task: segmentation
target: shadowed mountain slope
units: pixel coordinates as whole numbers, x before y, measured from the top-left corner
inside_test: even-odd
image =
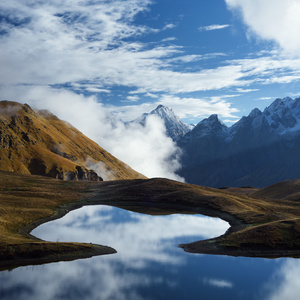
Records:
[[[16,102],[0,101],[0,170],[14,172],[24,174],[31,174],[47,176],[60,179],[81,180],[90,180],[97,181],[103,178],[106,180],[123,179],[129,179],[146,178],[132,169],[106,151],[75,128],[69,124],[59,119],[48,111],[43,110],[39,111],[34,110],[26,104],[24,105]]]
[[[286,200],[290,200],[300,202],[300,179],[294,179],[296,180],[292,180],[280,182],[265,188],[257,191],[251,194],[252,196],[262,198],[282,199]]]
[[[229,128],[219,120],[216,114],[203,120],[189,132],[176,142],[183,154],[181,162],[182,168],[177,174],[185,178],[186,182],[213,187],[234,187],[251,186],[262,188],[281,181],[294,179],[300,177],[300,158],[299,154],[300,140],[300,99],[285,98],[276,100],[262,111],[256,108],[247,116],[242,117],[239,121]]]

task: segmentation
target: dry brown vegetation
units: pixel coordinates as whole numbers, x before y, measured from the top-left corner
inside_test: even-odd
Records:
[[[63,181],[40,176],[21,175],[0,171],[0,267],[5,268],[26,264],[38,263],[92,256],[107,253],[113,253],[114,249],[90,244],[72,243],[56,243],[41,241],[29,235],[30,231],[39,224],[48,220],[60,217],[72,209],[85,205],[98,204],[105,204],[125,208],[130,210],[153,215],[177,213],[200,214],[222,218],[230,223],[231,227],[224,235],[217,238],[205,241],[200,241],[180,246],[187,252],[268,257],[289,256],[298,257],[300,253],[300,202],[298,197],[299,181],[292,181],[281,183],[259,191],[254,190],[248,195],[192,185],[164,179],[107,181],[108,182]]]
[[[6,101],[0,101],[0,170],[25,174],[29,174],[42,175],[62,179],[86,179],[93,180],[97,179],[96,174],[88,170],[96,166],[101,170],[99,176],[103,176],[105,180],[145,178],[144,176],[135,171],[106,151],[71,125],[61,120],[54,115],[47,111],[36,111],[26,104],[24,105],[16,102]]]
[[[89,257],[94,255],[115,253],[115,249],[90,244],[72,243],[54,243],[41,241],[29,235],[29,231],[42,222],[59,217],[67,212],[65,205],[72,203],[70,206],[80,206],[79,200],[84,199],[89,193],[89,186],[90,182],[62,181],[40,176],[27,175],[23,175],[5,172],[0,172],[0,268],[4,269],[22,265],[80,258]]]

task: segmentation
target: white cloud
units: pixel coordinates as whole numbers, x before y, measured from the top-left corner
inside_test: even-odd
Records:
[[[252,92],[259,91],[259,89],[251,89],[237,88],[237,90],[236,88],[237,92],[242,93],[247,93]]]
[[[68,298],[67,293],[71,291],[73,299],[86,299],[95,300],[101,298],[102,300],[113,299],[124,300],[128,299],[145,300],[145,291],[158,290],[162,287],[169,291],[170,295],[174,294],[174,289],[180,288],[180,284],[191,285],[187,276],[184,281],[176,275],[173,270],[186,270],[186,255],[177,255],[184,252],[176,247],[177,239],[173,243],[169,242],[173,238],[179,238],[189,236],[192,240],[197,236],[213,237],[223,233],[228,229],[228,224],[220,219],[197,216],[182,216],[178,215],[166,216],[142,216],[138,218],[131,213],[124,215],[124,211],[118,209],[117,217],[111,218],[115,208],[101,206],[90,206],[69,213],[63,218],[35,229],[42,238],[55,241],[83,241],[109,245],[116,248],[117,254],[67,262],[56,263],[33,267],[18,268],[10,271],[1,273],[1,295],[5,298],[40,300],[47,300]],[[164,267],[168,266],[162,275],[160,266]],[[115,223],[121,215],[122,224]],[[13,290],[14,298],[10,295]],[[157,298],[154,293],[152,298]],[[149,266],[151,270],[149,275]]]
[[[231,87],[241,87],[250,84],[254,81],[259,84],[289,82],[299,80],[299,62],[285,60],[281,57],[272,58],[272,54],[263,57],[244,60],[225,61],[219,67],[208,69],[203,68],[194,72],[174,70],[177,62],[188,63],[198,60],[212,58],[223,55],[222,53],[209,53],[205,55],[186,55],[182,47],[172,45],[144,44],[123,39],[153,32],[152,28],[134,25],[132,21],[137,13],[147,10],[151,2],[147,0],[129,0],[125,1],[113,0],[108,3],[103,1],[86,3],[78,0],[66,1],[58,5],[56,1],[38,2],[31,6],[31,1],[10,0],[0,2],[0,14],[10,15],[12,19],[24,20],[22,26],[14,26],[15,21],[3,23],[7,34],[1,35],[0,61],[1,69],[0,80],[1,84],[14,86],[19,84],[42,85],[64,84],[79,85],[82,91],[86,90],[92,92],[105,92],[110,90],[112,86],[125,86],[142,90],[146,92],[182,93],[213,90]],[[211,25],[210,29],[219,29],[229,25]],[[237,7],[237,2],[227,0],[229,7]],[[274,78],[268,81],[263,75],[269,75]],[[168,23],[168,28],[174,25]]]
[[[78,129],[105,149],[137,171],[149,177],[164,177],[181,181],[184,179],[174,174],[180,167],[180,151],[172,140],[166,136],[164,124],[159,118],[152,118],[147,122],[145,127],[135,124],[127,126],[117,120],[110,122],[111,118],[110,114],[106,108],[93,97],[85,97],[63,89],[57,90],[41,86],[39,87],[19,87],[12,90],[0,90],[2,95],[7,99],[15,99],[41,109],[48,109],[60,118],[69,122]]]
[[[196,237],[204,239],[215,237],[224,233],[229,227],[228,223],[220,219],[194,215],[184,215],[176,214],[164,216],[142,215],[134,213],[126,212],[116,208],[111,209],[105,206],[92,206],[83,208],[71,212],[63,218],[40,226],[34,230],[33,234],[38,237],[52,241],[56,241],[59,237],[59,241],[90,242],[101,244],[108,245],[114,248],[118,251],[120,260],[127,266],[146,265],[147,261],[167,262],[171,264],[180,264],[184,259],[172,252],[170,248],[175,248],[176,244],[168,242],[176,239],[190,237],[191,241]],[[115,216],[118,211],[124,215],[126,213],[126,219],[121,222],[116,222]],[[219,280],[219,286],[223,283]]]
[[[187,98],[189,97],[182,98],[174,96],[168,96],[164,95],[160,100],[163,105],[168,106],[174,108],[174,111],[178,111],[178,116],[182,118],[186,118],[189,116],[194,116],[199,118],[203,118],[208,116],[212,114],[217,114],[222,117],[228,117],[235,118],[234,112],[235,113],[239,111],[236,108],[232,107],[230,103],[227,100],[228,96],[225,95],[221,97],[215,98],[207,98],[203,99],[195,98]]]
[[[154,102],[147,102],[140,105],[132,105],[115,107],[111,107],[110,110],[117,114],[120,118],[126,121],[130,121],[135,119],[145,112],[149,112],[156,108],[157,106],[161,104],[168,107],[173,109],[176,115],[177,115],[181,118],[188,118],[192,116],[198,118],[204,118],[209,116],[212,114],[217,114],[221,117],[226,118],[238,118],[233,114],[239,111],[236,108],[232,107],[228,99],[235,96],[229,95],[224,95],[219,97],[203,98],[194,98],[182,97],[170,95],[163,95]]]
[[[139,100],[139,96],[135,95],[133,96],[127,96],[127,98],[126,98],[128,102],[137,102]]]
[[[292,259],[287,259],[282,265],[267,286],[270,291],[269,296],[265,299],[272,300],[282,300],[280,299],[291,300],[298,299],[300,291],[299,279],[300,263],[298,260]]]
[[[234,284],[226,280],[218,279],[208,278],[204,278],[203,281],[204,285],[205,284],[211,285],[218,288],[233,288]]]
[[[208,31],[219,30],[224,29],[230,27],[230,25],[228,24],[222,24],[224,25],[217,24],[213,24],[215,25],[204,26],[197,28],[201,31]]]
[[[217,57],[220,56],[226,56],[226,54],[222,53],[207,53],[209,54],[201,55],[183,55],[168,59],[167,58],[167,62],[180,62],[187,63],[196,61],[212,59]]]
[[[163,29],[164,30],[172,29],[176,27],[176,25],[171,23],[166,25],[165,26]]]
[[[177,38],[175,37],[169,37],[164,39],[163,38],[162,42],[169,42],[177,40]]]
[[[263,100],[264,101],[273,99],[276,97],[261,97],[258,99],[256,100]]]
[[[300,21],[299,17],[300,11],[300,2],[297,0],[226,0],[227,6],[231,9],[239,12],[252,33],[262,39],[274,41],[285,51],[290,54],[299,56],[300,46],[300,41],[299,37],[300,27]]]

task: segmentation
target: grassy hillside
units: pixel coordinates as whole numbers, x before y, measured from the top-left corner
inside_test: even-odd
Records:
[[[59,119],[48,111],[37,111],[30,108],[27,104],[23,105],[17,102],[1,101],[0,104],[0,170],[14,172],[22,174],[29,174],[42,175],[62,179],[89,180],[99,180],[98,175],[90,169],[95,169],[100,177],[105,180],[145,178],[144,176],[135,171],[125,164],[113,156],[69,124]]]
[[[250,192],[246,195],[236,189],[236,193],[177,182],[165,179],[135,180],[122,180],[101,182],[81,181],[65,181],[39,176],[26,175],[4,172],[0,172],[0,268],[6,269],[21,265],[79,258],[102,254],[115,253],[115,249],[90,244],[72,243],[58,243],[39,241],[28,233],[39,224],[62,216],[72,209],[87,205],[105,204],[115,206],[142,213],[157,215],[176,213],[199,214],[222,218],[230,223],[231,227],[225,234],[217,238],[181,245],[185,251],[197,253],[222,254],[238,256],[248,256],[271,257],[287,256],[300,257],[300,204],[298,196],[300,190],[299,181],[285,182],[263,190]],[[273,197],[280,190],[285,190],[284,196]]]

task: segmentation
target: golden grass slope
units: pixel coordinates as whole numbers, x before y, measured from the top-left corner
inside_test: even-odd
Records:
[[[97,180],[96,174],[90,171],[94,166],[99,174],[105,180],[146,178],[132,169],[106,151],[79,131],[69,124],[59,119],[54,115],[47,111],[36,111],[26,104],[24,105],[16,102],[6,101],[0,101],[0,170],[14,172],[24,174],[30,174],[45,175],[51,177],[62,179],[78,179]]]
[[[224,235],[213,239],[186,244],[180,246],[186,251],[196,253],[221,254],[237,256],[276,257],[287,256],[300,257],[300,201],[293,196],[292,200],[288,199],[288,190],[295,196],[300,190],[299,181],[292,181],[278,184],[260,191],[256,191],[251,195],[244,195],[216,189],[187,184],[160,178],[147,180],[124,180],[97,182],[85,181],[63,181],[41,176],[23,175],[5,172],[0,172],[0,268],[6,269],[22,265],[80,258],[109,253],[115,253],[114,249],[97,245],[76,243],[56,243],[37,240],[29,234],[32,229],[42,223],[62,216],[71,210],[86,205],[94,205],[103,204],[115,206],[142,213],[156,215],[179,213],[198,214],[221,218],[230,223],[231,227]],[[285,190],[285,197],[280,199],[261,198],[261,194],[267,193],[272,195],[280,190]]]
[[[109,254],[117,252],[110,247],[81,243],[57,243],[41,241],[31,236],[29,232],[40,223],[48,220],[57,218],[68,212],[67,205],[74,208],[78,206],[84,205],[84,198],[90,195],[89,188],[91,181],[66,181],[49,178],[44,176],[24,175],[0,171],[0,269],[8,269],[23,265],[38,264],[62,260],[69,260],[90,257],[94,255]]]

